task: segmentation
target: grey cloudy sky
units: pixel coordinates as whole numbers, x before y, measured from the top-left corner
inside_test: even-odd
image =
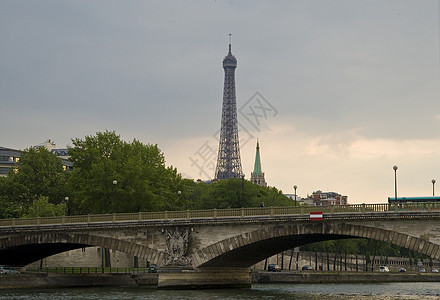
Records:
[[[399,196],[432,195],[431,178],[440,181],[440,49],[440,5],[438,0],[404,1],[157,1],[18,1],[2,0],[0,4],[0,146],[23,149],[52,138],[60,148],[70,144],[71,139],[94,134],[98,131],[115,130],[125,140],[138,139],[145,143],[157,143],[164,152],[168,163],[188,177],[206,179],[213,178],[217,145],[216,134],[220,128],[223,82],[222,60],[227,53],[228,33],[232,33],[232,50],[238,60],[236,79],[243,169],[248,179],[253,168],[256,138],[260,140],[262,163],[268,184],[293,194],[292,186],[297,184],[300,197],[319,189],[335,191],[349,196],[349,202],[362,203],[384,202],[394,191],[394,164],[398,165]],[[252,110],[260,116],[251,115]]]

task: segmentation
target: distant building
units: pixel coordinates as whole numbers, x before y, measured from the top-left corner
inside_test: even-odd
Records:
[[[267,186],[267,184],[264,177],[264,172],[262,172],[261,161],[260,156],[260,152],[259,143],[257,139],[256,154],[254,166],[254,170],[251,174],[251,178],[250,181],[261,186]]]
[[[0,145],[0,176],[4,177],[8,175],[10,168],[15,166],[18,161],[19,161],[21,152],[20,150],[2,147]]]
[[[9,148],[1,147],[0,145],[0,176],[7,176],[11,167],[15,167],[18,162],[23,151]],[[69,170],[73,169],[73,163],[69,159],[68,148],[62,149],[56,149],[55,143],[49,139],[43,143],[34,147],[38,148],[41,147],[45,147],[49,151],[56,154],[59,159],[61,160],[64,170]]]
[[[45,142],[35,146],[35,148],[38,148],[43,147],[47,149],[48,151],[52,152],[52,150],[56,148],[56,145],[51,139],[47,139]]]
[[[318,191],[311,193],[313,194],[307,198],[309,198],[313,200],[313,204],[317,206],[339,205],[344,205],[348,204],[348,197],[335,192],[323,192],[319,190]]]
[[[300,196],[296,195],[296,205],[301,205],[305,204],[312,205],[314,204],[311,202],[306,202],[304,201],[308,199],[305,199],[301,198]],[[292,206],[294,206],[295,200],[295,194],[285,194],[283,195],[289,198],[293,201],[292,204]]]
[[[70,156],[68,153],[68,148],[64,148],[58,149],[57,150],[56,145],[50,138],[43,143],[36,146],[35,146],[36,148],[43,147],[44,147],[49,151],[56,154],[58,158],[60,158],[62,162],[64,170],[69,170],[73,169],[73,163],[69,160]]]

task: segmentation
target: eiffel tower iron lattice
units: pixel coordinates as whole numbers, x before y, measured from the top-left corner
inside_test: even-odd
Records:
[[[222,112],[222,116],[217,164],[215,174],[215,179],[239,178],[243,175],[240,156],[237,116],[235,80],[235,70],[237,66],[237,60],[231,51],[231,42],[229,42],[229,51],[223,62],[223,66],[225,74]]]

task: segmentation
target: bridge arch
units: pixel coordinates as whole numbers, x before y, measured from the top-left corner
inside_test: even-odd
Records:
[[[0,264],[6,264],[16,266],[23,266],[38,260],[52,255],[79,248],[95,246],[119,251],[151,261],[158,262],[162,261],[164,253],[152,248],[135,243],[114,238],[89,234],[82,234],[55,232],[43,232],[36,234],[22,234],[11,237],[0,239]]]
[[[413,250],[436,259],[440,259],[440,246],[424,239],[390,230],[354,224],[338,223],[317,223],[278,225],[270,226],[250,232],[237,235],[233,237],[222,240],[197,251],[193,255],[193,261],[194,267],[249,267],[266,258],[289,249],[306,244],[328,240],[355,238],[367,238],[387,242]]]

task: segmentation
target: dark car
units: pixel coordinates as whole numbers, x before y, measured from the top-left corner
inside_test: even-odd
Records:
[[[399,269],[399,272],[406,272],[407,271],[405,267],[404,269],[403,267]]]
[[[275,264],[269,264],[268,269],[269,272],[279,272],[281,271],[281,267],[279,265]]]
[[[151,264],[149,267],[149,268],[148,272],[151,273],[157,273],[159,269],[159,266],[156,264]]]
[[[302,267],[302,269],[303,271],[308,270],[313,270],[313,267],[309,265],[306,265]]]

